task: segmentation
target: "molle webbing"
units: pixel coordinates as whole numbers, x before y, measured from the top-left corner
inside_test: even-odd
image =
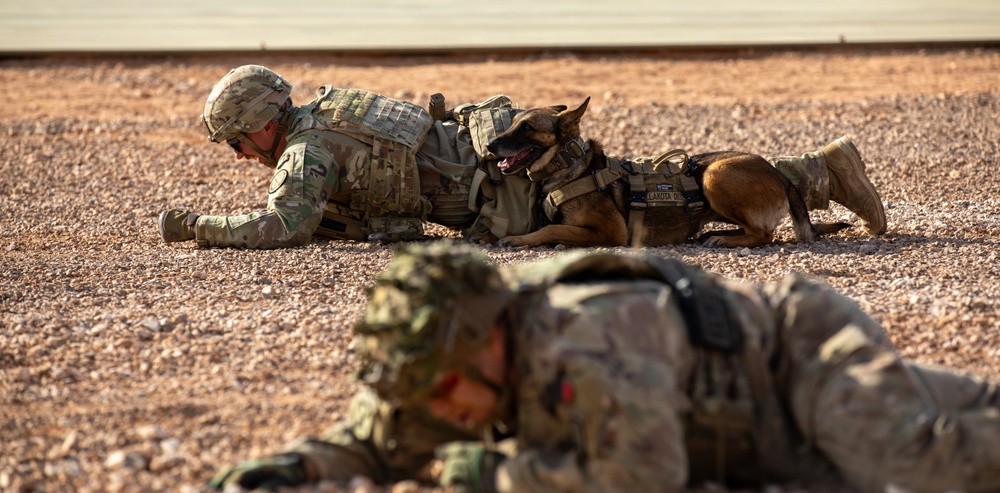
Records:
[[[405,145],[372,137],[372,153],[369,170],[359,175],[359,189],[351,195],[350,208],[372,216],[387,215],[397,215],[421,217],[424,213],[420,192],[419,178],[415,152]]]
[[[422,235],[421,221],[429,211],[429,203],[422,197],[416,160],[416,152],[426,139],[433,121],[427,110],[408,102],[395,100],[369,91],[321,86],[318,91],[318,98],[306,105],[314,118],[331,130],[371,144],[371,158],[368,168],[358,173],[347,209],[327,206],[319,233],[333,237],[360,240],[368,239],[373,235],[405,239],[413,239]]]
[[[641,212],[651,207],[673,206],[683,207],[687,210],[697,210],[703,208],[706,204],[699,185],[693,176],[696,167],[683,150],[675,149],[662,154],[655,159],[641,158],[635,161],[625,161],[610,157],[606,158],[606,167],[594,171],[589,175],[577,179],[549,193],[544,200],[544,210],[549,220],[554,220],[555,214],[561,204],[578,196],[595,191],[602,191],[610,184],[619,179],[627,179],[629,183],[629,208],[633,211],[630,215],[630,234],[636,239],[636,233],[641,225]],[[683,159],[678,162],[673,161],[679,157]]]
[[[413,149],[419,148],[426,138],[428,132],[433,124],[433,120],[428,111],[415,104],[386,97],[373,92],[356,89],[339,89],[328,86],[324,86],[319,89],[319,97],[310,104],[315,105],[313,113],[317,118],[326,122],[328,128],[346,133],[353,136],[373,136],[403,144]]]

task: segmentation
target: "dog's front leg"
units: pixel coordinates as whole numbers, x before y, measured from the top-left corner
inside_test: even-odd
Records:
[[[603,239],[594,230],[584,227],[560,224],[549,224],[536,231],[524,235],[508,236],[503,238],[499,241],[499,245],[532,247],[547,244],[560,244],[570,246],[617,246],[624,245],[624,241],[620,243],[611,238]]]

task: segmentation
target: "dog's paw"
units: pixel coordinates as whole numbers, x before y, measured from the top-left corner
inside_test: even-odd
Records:
[[[508,247],[512,247],[521,250],[526,249],[532,246],[529,242],[525,241],[522,234],[522,236],[509,236],[499,239],[497,243],[500,246]]]
[[[468,239],[472,243],[484,246],[498,244],[498,238],[490,232],[481,232],[472,234]]]
[[[709,236],[703,243],[704,246],[709,247],[717,247],[728,248],[729,246],[727,242],[725,237],[719,236]]]

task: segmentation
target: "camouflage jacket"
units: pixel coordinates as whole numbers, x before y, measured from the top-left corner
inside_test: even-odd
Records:
[[[561,260],[523,266],[516,275],[521,291],[513,311],[518,314],[512,334],[518,380],[512,392],[512,411],[496,425],[515,438],[517,451],[498,471],[498,484],[506,491],[645,491],[655,484],[660,491],[680,491],[692,476],[696,479],[746,478],[758,473],[757,463],[728,468],[715,453],[720,439],[736,453],[751,455],[752,385],[774,385],[771,381],[752,383],[747,377],[744,355],[703,349],[691,344],[686,321],[676,304],[673,290],[652,272],[606,275],[615,279],[581,282],[553,280],[580,256],[569,255]],[[423,477],[435,447],[443,442],[478,438],[423,415],[403,413],[364,390],[355,400],[349,417],[321,438],[303,440],[290,448],[311,458],[325,478],[344,480],[361,473],[382,482]],[[755,288],[734,283],[726,288],[745,337],[743,353],[768,354],[772,349],[774,324],[763,295]],[[729,431],[729,437],[711,436],[706,447],[690,432],[710,427]],[[783,429],[787,423],[776,414],[767,429]],[[636,268],[634,264],[603,266],[611,272]],[[755,357],[753,363],[761,365],[766,358]],[[768,445],[782,441],[774,437]]]
[[[284,152],[278,157],[275,172],[269,184],[266,210],[237,216],[200,216],[196,226],[197,241],[204,246],[231,246],[251,248],[275,248],[306,244],[317,229],[329,204],[361,221],[380,215],[425,219],[432,206],[427,197],[443,203],[440,209],[457,216],[448,219],[465,223],[476,217],[468,205],[469,188],[477,162],[471,150],[464,157],[454,150],[455,142],[437,142],[456,138],[457,132],[429,131],[432,125],[425,111],[410,104],[382,98],[371,104],[372,92],[322,87],[318,99],[290,112]],[[378,111],[379,102],[394,109],[401,106],[401,111]],[[385,131],[383,126],[398,115],[401,119]],[[458,204],[459,214],[449,210],[448,204]],[[436,141],[425,149],[423,145],[429,137]],[[367,114],[376,114],[374,123],[366,121]],[[370,111],[363,111],[363,102],[372,106]],[[456,182],[464,182],[464,186],[450,185]],[[421,178],[428,183],[421,188]]]
[[[516,377],[509,390],[511,406],[495,426],[510,435],[515,444],[495,476],[499,491],[521,492],[681,491],[688,483],[708,479],[759,487],[769,482],[793,480],[829,491],[886,492],[890,485],[922,493],[946,491],[988,492],[1000,489],[1000,386],[988,381],[908,361],[899,356],[882,327],[847,298],[825,285],[793,274],[774,284],[758,285],[708,279],[706,286],[722,288],[722,297],[697,296],[701,287],[670,281],[663,264],[654,258],[579,254],[523,265],[515,277],[520,284],[510,331]],[[304,441],[292,448],[306,455],[324,477],[345,481],[360,473],[384,482],[413,478],[429,480],[428,467],[437,445],[476,438],[419,413],[405,413],[363,391],[355,401],[350,416],[323,439]],[[728,351],[698,340],[692,317],[684,299],[728,306],[731,325],[739,328],[741,344]]]

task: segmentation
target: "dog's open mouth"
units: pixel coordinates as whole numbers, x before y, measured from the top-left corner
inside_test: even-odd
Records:
[[[514,173],[535,162],[541,154],[541,149],[532,147],[521,151],[511,156],[506,157],[498,163],[498,167],[502,173],[507,174]]]

